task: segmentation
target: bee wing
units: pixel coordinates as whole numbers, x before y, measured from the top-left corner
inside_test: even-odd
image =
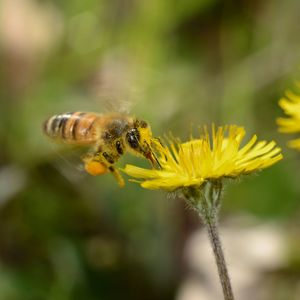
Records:
[[[88,150],[88,148],[79,146],[69,147],[64,147],[62,148],[56,145],[53,145],[53,149],[55,153],[55,155],[52,162],[56,169],[67,178],[72,182],[76,182],[80,180],[87,175],[84,169],[84,164],[81,158]]]
[[[107,111],[112,112],[117,112],[129,114],[133,107],[137,103],[137,99],[140,99],[141,94],[139,88],[139,81],[141,76],[138,76],[137,68],[135,66],[135,62],[124,56],[116,52],[113,52],[105,56],[98,71],[95,75],[91,83],[91,89],[92,97],[99,103],[99,107],[103,107]]]
[[[122,114],[127,114],[128,116],[132,110],[133,105],[132,101],[127,100],[123,99],[111,98],[105,98],[107,99],[104,104],[105,111],[110,112],[118,112]]]

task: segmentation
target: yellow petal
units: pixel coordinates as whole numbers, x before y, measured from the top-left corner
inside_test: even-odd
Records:
[[[245,129],[235,125],[220,127],[216,129],[213,124],[211,132],[213,134],[211,139],[206,126],[203,130],[202,138],[198,139],[191,138],[188,142],[182,143],[175,139],[170,141],[170,146],[160,146],[156,149],[158,160],[163,169],[145,169],[130,165],[127,165],[123,171],[132,177],[137,178],[142,187],[150,189],[161,189],[169,191],[184,187],[193,186],[201,186],[203,182],[215,179],[221,179],[224,177],[236,177],[244,174],[248,174],[270,166],[282,159],[281,149],[277,147],[275,142],[257,141],[256,134],[240,149],[240,145],[245,135]]]

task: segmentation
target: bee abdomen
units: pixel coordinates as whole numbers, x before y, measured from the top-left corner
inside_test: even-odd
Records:
[[[67,143],[90,143],[94,141],[96,137],[95,132],[95,123],[98,118],[96,114],[92,113],[78,112],[63,113],[65,114],[56,115],[48,119],[44,124],[44,130],[45,134],[51,138],[61,140]]]

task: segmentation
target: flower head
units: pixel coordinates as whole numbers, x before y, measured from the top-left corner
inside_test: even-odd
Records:
[[[279,126],[279,131],[285,133],[295,133],[300,132],[300,95],[298,95],[291,91],[287,91],[285,97],[281,98],[279,101],[279,105],[283,110],[288,117],[286,118],[279,118],[277,119],[277,123]],[[287,144],[292,148],[295,148],[299,150],[300,150],[300,139],[296,139],[291,141]]]
[[[158,159],[161,169],[147,169],[141,168],[131,165],[127,165],[123,171],[132,177],[137,178],[142,187],[150,189],[162,189],[170,191],[185,187],[194,186],[200,186],[207,181],[221,179],[227,177],[234,178],[244,174],[249,174],[258,170],[266,168],[272,165],[282,159],[281,149],[277,147],[274,141],[269,142],[263,141],[257,142],[257,138],[255,134],[242,148],[241,143],[245,135],[245,129],[234,125],[216,128],[212,126],[212,136],[210,136],[206,128],[204,128],[204,134],[198,139],[191,139],[187,142],[181,143],[173,139],[169,141],[169,146],[161,146],[158,142],[154,142]]]

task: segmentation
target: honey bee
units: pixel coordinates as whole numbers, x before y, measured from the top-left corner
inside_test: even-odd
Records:
[[[125,152],[129,152],[134,155],[144,157],[150,161],[153,166],[158,162],[151,148],[151,144],[153,139],[151,129],[148,123],[126,114],[120,113],[101,114],[90,112],[70,112],[56,115],[54,115],[44,122],[44,133],[49,137],[54,140],[70,144],[82,146],[91,146],[90,150],[82,158],[85,169],[90,175],[98,175],[111,172],[117,180],[120,186],[124,186],[124,181],[121,175],[114,165]]]

